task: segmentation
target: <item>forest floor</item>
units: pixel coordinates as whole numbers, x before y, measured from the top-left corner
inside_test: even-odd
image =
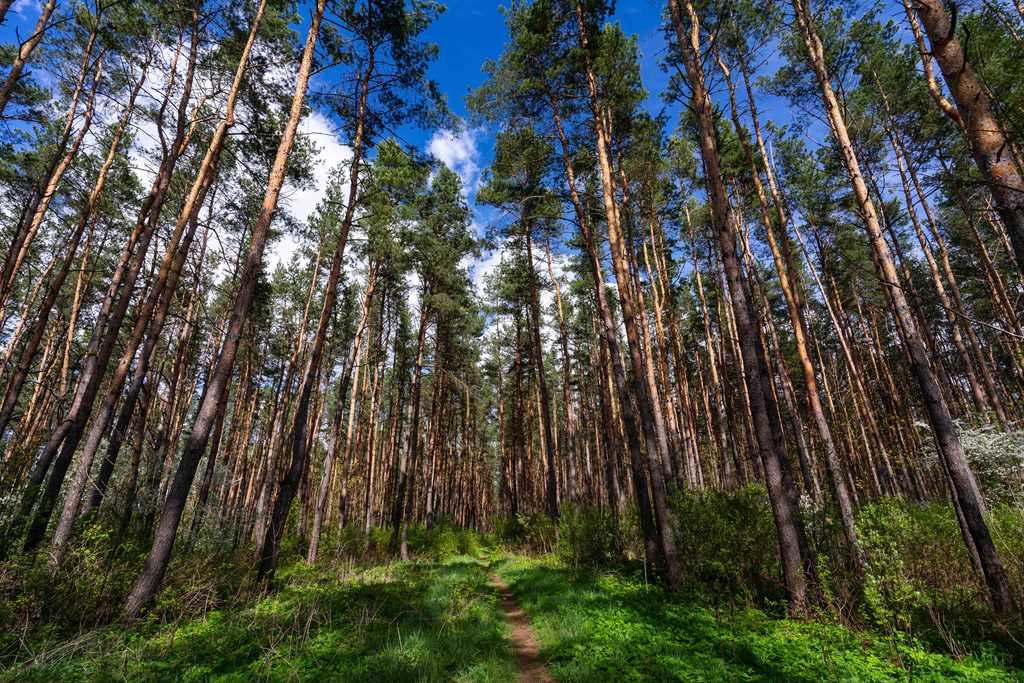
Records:
[[[713,609],[668,596],[642,581],[615,573],[576,570],[555,559],[497,554],[328,570],[296,564],[279,572],[280,590],[238,608],[217,610],[177,623],[113,627],[92,631],[0,674],[1,681],[101,680],[272,681],[488,681],[773,680],[800,681],[845,680],[1024,680],[993,658],[955,658],[833,624],[775,618],[755,609]]]

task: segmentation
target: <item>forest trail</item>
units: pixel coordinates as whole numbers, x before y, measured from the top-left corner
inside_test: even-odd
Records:
[[[540,683],[550,683],[554,680],[547,668],[539,658],[540,648],[537,638],[523,610],[516,600],[507,584],[491,570],[490,575],[491,583],[498,591],[503,609],[511,627],[510,637],[516,657],[518,669],[518,682],[523,683],[531,682]]]
[[[29,654],[28,661],[0,665],[0,683],[93,681],[261,680],[429,683],[587,682],[613,680],[875,680],[955,680],[1016,681],[1018,674],[995,661],[966,657],[959,660],[906,643],[895,648],[891,641],[831,624],[788,620],[750,607],[730,609],[685,601],[644,582],[641,575],[573,567],[556,558],[466,548],[467,554],[447,556],[440,552],[417,560],[357,566],[308,566],[301,561],[283,567],[277,590],[166,623],[149,622],[100,629],[70,641],[58,638]]]

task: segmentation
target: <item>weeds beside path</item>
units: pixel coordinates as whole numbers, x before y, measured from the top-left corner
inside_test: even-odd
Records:
[[[106,629],[101,637],[74,651],[44,653],[33,661],[0,673],[0,681],[321,681],[447,681],[494,683],[514,680],[516,668],[503,611],[485,570],[475,558],[460,556],[437,562],[394,563],[355,571],[342,577],[325,568],[310,569],[299,563],[281,572],[282,589],[241,609],[222,610],[176,625],[139,625],[129,629]]]
[[[511,556],[492,561],[491,567],[510,588],[515,600],[522,606],[536,634],[551,675],[558,681],[793,681],[947,681],[1023,681],[994,654],[959,659],[926,651],[913,642],[888,641],[870,633],[854,631],[835,624],[774,618],[756,609],[715,610],[682,597],[669,597],[657,588],[615,573],[576,570],[551,557],[535,559]]]

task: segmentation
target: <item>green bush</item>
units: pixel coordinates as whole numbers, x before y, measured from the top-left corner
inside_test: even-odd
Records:
[[[563,507],[560,517],[557,548],[559,556],[569,564],[576,566],[582,565],[596,567],[605,565],[615,560],[618,553],[615,523],[610,511],[597,508],[568,505]]]
[[[894,635],[911,633],[941,645],[958,654],[970,649],[969,644],[998,636],[998,629],[993,628],[984,580],[972,567],[951,505],[936,503],[917,505],[890,499],[869,503],[858,512],[857,523],[859,538],[866,557],[862,614],[872,625]],[[990,511],[989,524],[1012,585],[1020,600],[1022,580],[1021,570],[1024,521],[1020,510],[1003,506]]]
[[[73,536],[60,571],[51,578],[44,555],[12,557],[0,566],[0,667],[31,652],[48,649],[77,638],[97,627],[117,621],[126,598],[140,571],[148,546],[131,534],[125,543],[118,543],[114,531],[117,521],[100,516],[92,518]],[[182,541],[168,569],[147,621],[151,623],[173,621],[203,613],[217,606],[235,603],[253,594],[254,584],[251,580],[252,548],[235,549],[228,543],[217,545],[203,540],[192,545]]]
[[[863,614],[876,626],[888,631],[907,631],[912,624],[911,613],[925,605],[927,592],[909,572],[914,563],[908,562],[909,542],[914,536],[915,521],[905,508],[890,501],[870,505],[861,510],[858,520],[858,538],[866,557]]]
[[[749,486],[734,491],[724,492],[700,491],[681,491],[670,501],[676,524],[676,539],[686,577],[692,588],[707,593],[715,600],[739,601],[782,600],[775,529],[770,504],[763,487]]]
[[[509,546],[514,546],[522,543],[522,531],[520,525],[518,516],[514,515],[497,515],[494,519],[493,524],[494,530],[493,532],[499,543]]]
[[[428,528],[425,524],[417,523],[409,525],[407,540],[410,554],[414,556],[423,556],[438,561],[461,555],[478,555],[488,544],[477,531],[454,526],[445,519]],[[387,540],[383,547],[386,549]],[[386,538],[390,539],[390,533]]]
[[[540,512],[529,514],[519,513],[515,515],[499,516],[495,521],[495,533],[500,542],[506,545],[520,548],[534,552],[549,552],[555,548],[558,531],[557,523],[546,514]]]
[[[1024,659],[1024,631],[1020,623],[998,624],[990,610],[985,583],[970,564],[952,508],[947,502],[917,504],[896,498],[869,502],[857,511],[857,529],[866,564],[863,573],[852,564],[836,511],[830,506],[801,506],[810,551],[816,559],[818,604],[823,617],[883,633],[896,644],[916,639],[959,656],[993,647],[1007,657]],[[786,598],[779,565],[776,530],[769,500],[762,486],[750,486],[734,491],[679,491],[671,498],[670,505],[686,590],[698,599],[713,604],[757,607],[778,615],[784,612]],[[623,516],[617,543],[610,515],[598,509],[565,506],[557,530],[556,555],[570,567],[609,567],[643,555],[642,536],[634,510]],[[1024,511],[1014,505],[993,504],[987,519],[1019,605],[1024,603]],[[545,515],[518,515],[497,519],[495,534],[503,543],[533,552],[545,552],[555,535]]]
[[[426,553],[435,560],[439,560],[456,555],[460,553],[460,543],[459,534],[457,530],[447,525],[440,525],[434,527],[427,532],[425,538]]]

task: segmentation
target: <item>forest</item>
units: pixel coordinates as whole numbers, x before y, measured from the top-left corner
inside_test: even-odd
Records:
[[[1022,680],[1024,669],[1024,3],[1016,0],[466,0],[155,0],[0,0],[0,681],[191,681]]]

